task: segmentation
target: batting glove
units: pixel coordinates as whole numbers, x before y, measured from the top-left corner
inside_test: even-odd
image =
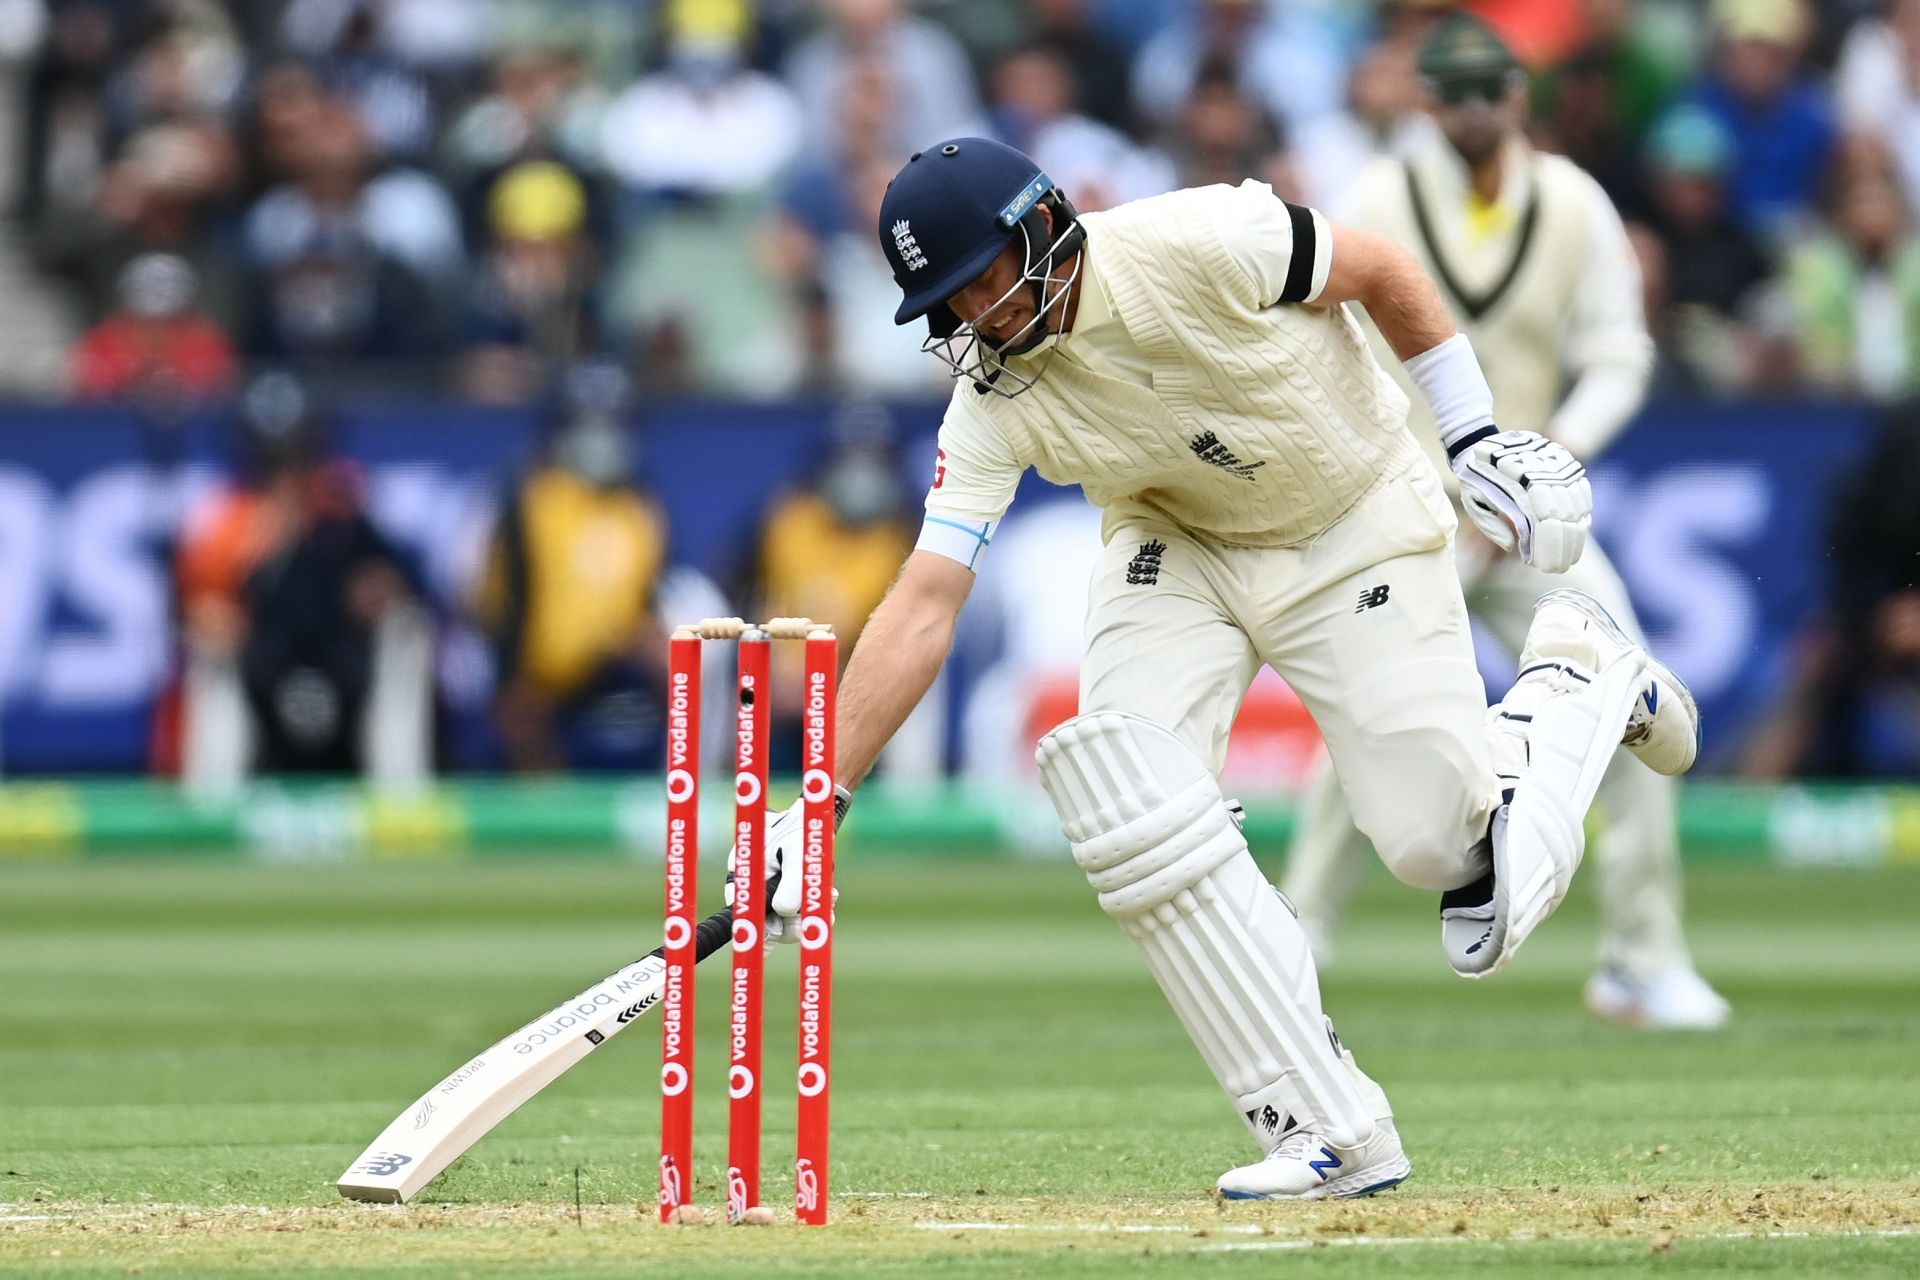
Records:
[[[804,799],[796,799],[793,804],[770,820],[765,832],[765,861],[767,893],[766,939],[770,942],[791,944],[799,941],[799,917],[804,887],[804,877],[800,874],[804,829]],[[835,829],[843,822],[851,802],[851,793],[843,787],[835,785]],[[727,903],[732,907],[737,849],[730,849],[727,861]],[[784,875],[790,855],[794,875]],[[833,902],[837,904],[839,893],[837,886],[833,891]]]
[[[1460,482],[1462,503],[1469,517],[1487,538],[1505,551],[1517,550],[1523,562],[1550,573],[1564,573],[1580,558],[1588,536],[1592,507],[1591,491],[1583,465],[1564,447],[1531,431],[1503,431],[1481,438],[1453,456],[1452,466]]]

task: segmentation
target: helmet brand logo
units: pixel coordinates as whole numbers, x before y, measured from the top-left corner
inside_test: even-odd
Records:
[[[916,271],[923,269],[928,265],[928,259],[918,244],[907,220],[902,219],[895,222],[891,229],[896,247],[905,267],[909,270]]]
[[[997,219],[1004,228],[1012,229],[1028,211],[1052,186],[1051,180],[1042,172],[1035,176],[1000,212]]]

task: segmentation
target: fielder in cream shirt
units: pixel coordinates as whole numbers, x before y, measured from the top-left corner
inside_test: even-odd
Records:
[[[838,777],[855,787],[945,662],[959,612],[1024,470],[1080,487],[1103,512],[1103,548],[1090,583],[1079,713],[1042,739],[1036,764],[1073,854],[1102,906],[1130,938],[1255,1145],[1255,1159],[1218,1177],[1230,1198],[1361,1196],[1401,1182],[1411,1169],[1384,1092],[1331,1032],[1304,929],[1255,864],[1217,781],[1233,716],[1259,667],[1272,665],[1316,716],[1358,823],[1400,879],[1439,896],[1443,955],[1466,978],[1501,971],[1563,898],[1583,853],[1582,820],[1603,766],[1626,737],[1649,767],[1682,772],[1695,755],[1697,722],[1684,688],[1583,593],[1555,592],[1535,610],[1515,685],[1489,713],[1453,561],[1454,509],[1406,422],[1408,403],[1342,303],[1365,303],[1433,416],[1469,518],[1526,562],[1558,574],[1580,559],[1592,502],[1582,467],[1566,450],[1532,431],[1497,428],[1486,378],[1427,275],[1394,243],[1284,202],[1260,182],[1177,191],[1083,217],[1029,157],[988,139],[954,138],[914,155],[889,185],[877,231],[903,296],[894,320],[927,325],[926,346],[956,373],[918,545],[859,638],[838,697]],[[797,806],[770,824],[769,867],[775,874],[801,831]],[[773,885],[770,912],[789,918],[798,907],[798,877]]]
[[[1438,283],[1454,319],[1485,363],[1497,413],[1503,421],[1534,425],[1586,463],[1599,457],[1641,406],[1654,354],[1644,323],[1639,274],[1621,219],[1596,181],[1564,157],[1535,152],[1523,136],[1526,79],[1512,53],[1488,27],[1464,14],[1437,25],[1419,54],[1430,119],[1405,157],[1380,160],[1358,179],[1344,215],[1354,224],[1411,247]],[[1682,929],[1674,780],[1638,766],[1622,751],[1609,769],[1596,805],[1602,933],[1599,968],[1586,987],[1586,1004],[1596,1014],[1631,1025],[1659,1029],[1707,1029],[1725,1023],[1729,1006],[1695,971]],[[1522,648],[1537,601],[1558,586],[1592,595],[1637,640],[1643,635],[1624,585],[1601,547],[1592,542],[1565,575],[1551,577],[1466,530],[1459,539],[1461,575],[1470,611],[1513,653]],[[1300,912],[1323,964],[1340,913],[1370,854],[1330,770],[1307,796],[1283,887]],[[1411,425],[1447,474],[1432,416],[1416,402]],[[1384,365],[1398,368],[1379,329],[1371,331]]]

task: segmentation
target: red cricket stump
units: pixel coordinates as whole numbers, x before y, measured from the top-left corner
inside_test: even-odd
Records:
[[[812,629],[805,640],[805,696],[802,736],[802,785],[804,833],[801,869],[803,885],[799,924],[800,944],[797,1100],[796,1214],[802,1223],[821,1225],[827,1221],[829,1181],[832,941],[836,809],[834,783],[835,717],[838,642],[828,629]]]
[[[732,1223],[760,1204],[762,1100],[761,1088],[766,900],[765,844],[771,634],[755,626],[742,633],[738,647],[735,800],[731,990],[728,1081],[730,1104],[729,1122],[728,1215]]]
[[[662,995],[663,1047],[660,1083],[662,1102],[659,1208],[662,1221],[668,1221],[680,1206],[691,1202],[694,1062],[694,982],[698,889],[698,823],[702,641],[692,629],[680,628],[670,640],[667,722],[667,827],[665,851],[665,981]]]

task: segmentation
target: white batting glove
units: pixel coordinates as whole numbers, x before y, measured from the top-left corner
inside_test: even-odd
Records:
[[[1550,573],[1565,573],[1582,555],[1588,534],[1592,508],[1592,493],[1582,464],[1564,447],[1531,431],[1502,431],[1476,441],[1453,457],[1452,466],[1460,481],[1463,507],[1480,531],[1504,551],[1517,550],[1523,562]]]
[[[799,915],[802,904],[804,877],[800,874],[804,828],[804,799],[796,799],[790,807],[769,819],[764,838],[764,861],[768,891],[765,931],[767,941],[791,944],[799,941]],[[835,827],[843,821],[852,796],[843,788],[835,786]],[[732,906],[737,849],[730,849],[727,860],[727,903]],[[839,890],[833,889],[833,901],[837,904]],[[790,864],[793,875],[781,874]]]

